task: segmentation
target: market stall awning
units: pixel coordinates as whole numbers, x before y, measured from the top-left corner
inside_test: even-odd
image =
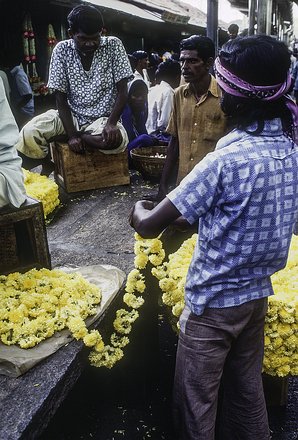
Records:
[[[132,4],[125,3],[119,0],[109,0],[109,3],[105,0],[92,0],[87,2],[107,9],[110,9],[127,14],[131,15],[148,20],[159,22],[165,22],[160,18],[160,14],[148,11],[138,7]]]

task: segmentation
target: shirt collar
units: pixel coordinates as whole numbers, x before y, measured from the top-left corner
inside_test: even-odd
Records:
[[[215,97],[218,98],[219,96],[218,85],[214,76],[210,75],[211,80],[207,91],[206,94],[211,94]],[[187,97],[194,94],[192,90],[191,85],[189,82],[185,87],[184,92],[183,92],[185,97]]]
[[[100,41],[99,48],[94,52],[96,53],[99,49],[100,47],[105,46],[106,46],[108,41],[108,37],[106,37],[100,36]],[[73,49],[76,50],[74,40],[72,38],[67,40],[68,45]]]
[[[242,142],[247,136],[254,137],[253,135],[249,135],[245,130],[234,129],[229,133],[225,136],[221,138],[218,142],[216,146],[216,150],[223,148],[235,142]],[[266,120],[264,123],[264,127],[263,131],[256,136],[262,136],[273,137],[280,136],[284,134],[281,120],[278,118],[271,120]],[[253,132],[257,129],[257,123],[254,123],[247,127],[247,130]]]

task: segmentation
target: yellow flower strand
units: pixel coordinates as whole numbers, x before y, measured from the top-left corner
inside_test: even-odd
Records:
[[[128,274],[123,300],[124,304],[131,310],[121,309],[117,310],[115,319],[113,325],[115,332],[110,336],[110,345],[105,345],[103,350],[97,350],[96,348],[90,353],[89,358],[91,365],[98,367],[104,366],[111,369],[123,356],[124,354],[122,349],[130,342],[127,336],[131,331],[135,321],[139,316],[138,310],[144,303],[144,299],[141,294],[145,292],[145,280],[144,275],[139,271],[146,268],[149,261],[153,264],[161,264],[165,255],[160,238],[150,239],[144,239],[135,232],[135,244],[134,248],[135,256],[134,264],[135,268]]]

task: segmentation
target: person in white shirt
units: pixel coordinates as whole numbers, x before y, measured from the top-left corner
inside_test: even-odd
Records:
[[[147,69],[149,65],[149,61],[147,52],[140,50],[138,50],[134,52],[133,51],[132,55],[136,60],[135,70],[134,71],[134,78],[137,79],[143,79],[143,80],[146,84],[149,90],[151,84],[147,70]]]
[[[24,179],[21,167],[22,160],[18,155],[14,145],[18,137],[18,128],[9,105],[1,76],[0,79],[0,209],[5,206],[10,205],[19,208],[24,202],[26,198],[26,193],[24,185]]]
[[[181,70],[180,65],[178,62],[171,60],[167,60],[167,61],[160,63],[156,72],[156,79],[157,85],[151,88],[148,95],[148,117],[146,127],[149,135],[156,136],[159,140],[168,141],[170,136],[165,133],[169,120],[173,105],[174,89],[179,86],[181,75]]]

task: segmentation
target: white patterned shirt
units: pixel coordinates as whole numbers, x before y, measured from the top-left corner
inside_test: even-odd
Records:
[[[148,118],[146,123],[146,127],[149,135],[157,131],[165,132],[168,124],[172,109],[173,105],[174,93],[174,89],[165,81],[161,81],[161,83],[153,87],[149,90],[148,97]]]
[[[291,237],[298,220],[298,147],[283,133],[280,119],[266,121],[263,133],[254,136],[238,130],[234,130],[219,141],[215,151],[209,154],[182,180],[181,184],[167,196],[190,224],[200,219],[198,240],[188,273],[185,290],[186,294],[186,303],[193,313],[201,315],[205,308],[224,308],[238,305],[273,294],[270,277],[275,272],[283,268],[286,264]],[[256,129],[254,124],[249,130]]]
[[[117,37],[101,37],[99,48],[95,51],[90,70],[87,73],[83,68],[80,57],[76,49],[73,39],[62,41],[57,44],[54,48],[50,64],[48,86],[52,90],[59,91],[67,94],[68,101],[71,111],[78,120],[80,126],[91,123],[95,120],[101,117],[109,117],[114,107],[117,95],[116,83],[125,78],[130,79],[133,74],[126,52],[122,43]]]

